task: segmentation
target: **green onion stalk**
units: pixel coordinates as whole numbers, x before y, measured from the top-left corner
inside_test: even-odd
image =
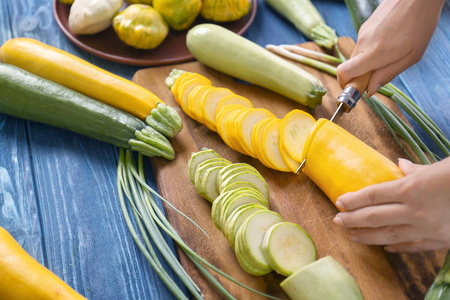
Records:
[[[399,116],[383,103],[375,96],[364,99],[375,113],[383,120],[403,151],[405,152],[412,161],[417,162],[413,155],[406,149],[398,138],[398,135],[405,141],[422,164],[430,164],[442,159],[430,150],[420,138]],[[389,83],[380,89],[379,93],[383,94],[391,99],[422,128],[434,141],[446,156],[450,156],[450,141],[433,121],[429,117],[426,113],[421,110],[413,100],[391,83]],[[270,45],[266,45],[267,49],[277,54],[317,69],[336,77],[337,76],[336,67],[328,63],[334,64],[342,62],[342,58],[338,58],[319,52],[292,45],[282,45],[278,46]]]
[[[138,153],[138,162],[136,166],[133,150],[120,149],[117,173],[117,179],[119,198],[126,224],[136,244],[160,278],[177,299],[189,299],[164,268],[159,260],[157,253],[160,254],[192,295],[195,299],[204,299],[199,288],[188,274],[170,249],[162,234],[164,232],[173,239],[192,262],[207,279],[213,285],[228,299],[235,299],[209,271],[213,271],[234,283],[257,294],[273,299],[279,299],[263,293],[244,285],[211,264],[186,245],[166,218],[164,213],[156,201],[155,197],[166,203],[185,217],[188,218],[175,208],[146,183],[143,165],[143,156]],[[128,214],[131,209],[132,215]],[[134,219],[136,225],[132,224]],[[197,226],[192,220],[187,218]],[[128,198],[128,207],[126,202]]]

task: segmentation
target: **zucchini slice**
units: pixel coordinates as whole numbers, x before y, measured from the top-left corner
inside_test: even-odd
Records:
[[[197,167],[200,163],[206,160],[214,158],[221,158],[221,156],[211,149],[207,149],[205,148],[198,152],[192,153],[191,157],[188,162],[188,169],[190,180],[192,184],[195,184],[195,175]]]
[[[271,226],[267,231],[262,242],[262,251],[265,258],[274,271],[284,276],[288,276],[317,259],[317,253],[315,245],[312,239],[306,231],[297,224],[288,222],[282,222]]]

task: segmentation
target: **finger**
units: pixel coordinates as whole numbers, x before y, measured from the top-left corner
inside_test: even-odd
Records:
[[[410,224],[409,212],[406,206],[402,204],[386,204],[388,205],[373,206],[362,208],[355,211],[347,212],[339,212],[333,220],[337,225],[349,228],[373,228],[397,225],[403,225]]]
[[[413,59],[413,53],[409,53],[400,59],[385,66],[381,66],[373,72],[367,88],[367,97],[369,97],[376,93],[381,87],[390,82],[396,77],[410,66]]]
[[[376,245],[387,245],[405,243],[424,238],[414,227],[407,225],[401,225],[399,226],[389,226],[378,228],[370,228],[352,229],[349,233],[349,239],[355,242],[363,244]]]
[[[405,176],[406,176],[413,173],[423,166],[415,164],[414,164],[410,161],[405,159],[401,159],[400,157],[398,164],[401,170]]]
[[[385,247],[386,252],[401,252],[412,253],[442,249],[450,247],[449,245],[440,241],[431,240],[427,239],[421,239],[423,240],[418,240],[410,242],[400,243],[396,244],[392,244]]]
[[[396,180],[386,182],[372,185],[355,192],[351,192],[344,194],[339,197],[336,202],[336,206],[342,210],[352,211],[353,210],[358,209],[369,206],[373,206],[383,204],[394,203],[398,203],[399,198],[397,194],[398,189],[397,188],[398,184]]]
[[[342,89],[344,89],[347,83],[352,79],[362,75],[372,70],[372,69],[368,68],[367,60],[369,60],[371,55],[370,56],[369,50],[365,52],[361,52],[338,66],[336,72],[337,70],[337,79],[339,84]],[[354,54],[357,50],[355,48]]]

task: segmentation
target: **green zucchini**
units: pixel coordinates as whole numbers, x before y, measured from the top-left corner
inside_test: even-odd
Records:
[[[354,26],[356,31],[358,32],[361,26],[371,15],[377,7],[381,4],[382,0],[345,0],[345,3],[348,9]]]
[[[316,8],[310,0],[265,0],[267,4],[268,4],[279,13],[286,18],[299,30],[305,35],[319,45],[330,49],[337,43],[338,39],[334,30],[328,26],[326,24],[323,18]]]
[[[201,24],[192,28],[187,35],[187,47],[197,60],[212,68],[229,75],[266,88],[282,95],[308,107],[312,108],[321,103],[322,97],[326,92],[325,88],[319,80],[308,72],[276,55],[245,38],[223,27],[212,24]]]
[[[173,148],[164,136],[135,117],[127,113],[48,80],[11,65],[0,63],[0,112],[16,117],[62,128],[124,148],[130,148],[148,156],[162,156],[170,160],[174,159],[175,155]]]

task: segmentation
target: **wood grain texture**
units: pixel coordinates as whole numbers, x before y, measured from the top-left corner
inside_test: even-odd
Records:
[[[249,275],[240,268],[233,252],[222,235],[214,226],[210,216],[211,204],[196,194],[195,188],[189,181],[187,170],[187,162],[192,152],[199,151],[202,147],[212,148],[222,156],[233,162],[246,162],[256,167],[267,181],[271,196],[270,207],[288,221],[297,223],[310,233],[317,246],[319,257],[331,255],[347,269],[356,279],[367,299],[422,299],[443,260],[445,252],[441,251],[425,254],[403,255],[389,254],[383,251],[382,247],[359,245],[349,242],[347,238],[347,230],[334,226],[332,219],[338,211],[320,190],[305,175],[279,172],[267,168],[254,159],[231,150],[220,138],[217,134],[191,119],[184,114],[163,82],[173,68],[181,69],[202,74],[211,79],[214,86],[226,87],[238,94],[249,98],[255,106],[268,109],[280,118],[293,109],[307,109],[297,103],[257,86],[243,84],[230,77],[215,71],[197,62],[185,64],[141,70],[136,73],[133,80],[139,84],[151,90],[169,104],[177,108],[183,119],[185,126],[183,130],[173,142],[177,157],[175,161],[169,162],[159,159],[152,159],[153,166],[156,171],[156,179],[160,192],[207,231],[209,238],[203,235],[184,219],[169,209],[167,211],[169,219],[186,242],[196,251],[222,270],[248,285],[261,291],[280,297],[286,297],[278,286],[283,278],[273,272],[267,276],[257,277]],[[383,123],[372,111],[364,101],[360,101],[350,114],[344,114],[338,118],[337,123],[363,141],[394,161],[403,155],[402,151]],[[335,102],[341,91],[336,79],[324,73],[305,67],[310,72],[320,79],[328,91],[323,100],[323,104],[308,112],[316,118],[330,118],[335,110]],[[182,261],[190,274],[196,278],[207,299],[219,299],[220,295],[199,276],[196,269],[181,255]],[[259,299],[253,294],[219,277],[217,278],[239,299]],[[355,45],[350,38],[340,38],[340,49],[345,53],[349,54]],[[385,103],[400,115],[400,111],[389,99],[379,96]],[[319,50],[314,43],[306,43],[305,47]]]
[[[109,145],[66,131],[17,119],[0,114],[0,226],[5,227],[32,256],[90,299],[173,299],[171,295],[154,273],[130,238],[117,205],[118,201],[115,190],[117,149]],[[422,61],[407,70],[393,82],[409,94],[431,117],[443,130],[450,137],[450,99],[449,95],[450,0],[446,0],[440,22]],[[0,0],[0,44],[13,37],[30,37],[67,51],[118,75],[130,79],[139,68],[113,63],[93,56],[76,47],[63,35],[53,18],[51,11],[52,0]],[[292,44],[305,42],[306,38],[291,24],[269,7],[264,0],[258,0],[258,12],[252,25],[244,36],[262,46],[269,44]],[[402,289],[413,299],[420,299],[435,270],[429,272],[433,259],[439,266],[439,260],[426,254],[419,254],[411,256],[388,255],[387,259],[395,270],[411,268],[423,272],[423,277],[410,279],[410,272],[397,273]],[[311,0],[329,25],[335,29],[339,36],[349,36],[356,40],[356,34],[343,0]],[[213,146],[217,135],[190,120],[195,125],[190,130],[196,133],[195,141],[186,137],[175,142],[179,150],[186,143],[192,143],[191,149],[197,149],[197,145]],[[302,178],[292,179],[275,172],[280,177],[278,191],[283,193],[283,199],[299,198],[288,189]],[[319,201],[311,198],[308,191],[297,209],[298,213],[304,213],[306,203]],[[274,287],[280,278],[272,275],[261,280],[263,286],[267,284]],[[226,149],[222,154],[244,161],[248,158]],[[428,146],[436,148],[430,139],[412,123],[421,138],[426,140]],[[207,207],[194,193],[187,192],[184,199],[188,201],[193,199]],[[147,159],[147,179],[151,185],[156,185]],[[173,182],[173,188],[181,186],[185,190],[191,184],[182,185],[169,178],[167,182]],[[326,207],[322,209],[329,218],[332,207]],[[198,232],[190,224],[186,224],[186,231]],[[332,242],[341,236],[329,236]],[[313,223],[309,218],[303,223]],[[156,78],[160,85],[163,78]],[[266,175],[274,172],[266,169]],[[196,206],[188,210],[196,212]],[[321,113],[329,112],[325,107]],[[202,223],[210,222],[208,217]],[[362,134],[366,129],[358,129]],[[205,238],[206,245],[211,243]]]

